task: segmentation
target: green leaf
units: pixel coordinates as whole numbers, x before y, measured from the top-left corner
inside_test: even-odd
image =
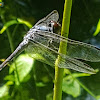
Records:
[[[9,75],[5,76],[4,80],[14,81],[14,76],[12,75]]]
[[[63,81],[62,90],[66,93],[72,95],[74,97],[76,97],[80,95],[80,86],[77,81],[72,78],[71,78],[67,80],[65,78]]]
[[[2,85],[4,86],[0,87],[0,98],[1,98],[8,95],[9,89],[10,88],[6,85]]]
[[[17,18],[17,20],[20,24],[24,24],[30,28],[32,27],[32,23],[31,25],[29,22],[19,18]]]
[[[24,78],[28,75],[32,68],[34,60],[32,60],[34,59],[30,57],[26,54],[23,54],[19,56],[15,61],[15,63],[12,63],[11,67],[10,68],[10,73],[12,73],[15,69],[15,65],[17,68],[17,73],[14,74],[16,74],[15,77],[15,81],[17,85],[17,75],[18,73],[19,81],[22,82],[23,82]],[[29,78],[28,77],[28,79],[29,79]]]
[[[18,20],[14,20],[8,21],[8,22],[4,24],[3,28],[0,30],[0,34],[1,34],[10,26],[14,24],[24,24],[30,28],[33,26],[29,23],[29,22],[19,18],[16,19]]]
[[[96,30],[93,35],[94,36],[96,36],[100,31],[100,19],[99,19]]]

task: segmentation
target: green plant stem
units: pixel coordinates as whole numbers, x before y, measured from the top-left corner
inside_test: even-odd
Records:
[[[14,48],[12,40],[10,33],[8,29],[6,29],[7,34],[10,46],[11,50],[12,53],[14,50]],[[3,23],[6,23],[4,18],[2,14],[1,16],[1,20],[2,18]]]
[[[14,46],[13,45],[12,38],[8,29],[6,29],[7,34],[10,46],[11,50],[12,53],[14,50]],[[18,85],[17,83],[18,86],[20,83],[18,73],[16,65],[16,62],[15,64],[15,68],[16,70],[14,72],[16,76],[14,77],[17,77],[18,81]],[[6,23],[6,22],[3,15],[1,15],[1,18],[4,24]]]
[[[83,84],[76,78],[74,79],[79,83],[81,87],[85,90],[92,96],[96,99],[97,99],[95,95]]]
[[[62,87],[63,77],[63,73],[64,69],[58,67],[58,66],[60,62],[61,58],[59,55],[55,63],[55,80],[54,89],[54,93],[53,100],[61,100],[62,98]],[[72,0],[65,0],[64,10],[63,17],[62,25],[61,34],[63,36],[68,37],[69,32],[70,20],[71,10],[72,4]],[[67,49],[67,44],[63,43],[65,42],[60,42],[59,50],[59,54],[60,53],[66,54],[67,52],[66,53]]]

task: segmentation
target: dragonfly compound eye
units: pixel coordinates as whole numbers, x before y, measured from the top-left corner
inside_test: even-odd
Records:
[[[53,31],[54,33],[58,33],[61,28],[60,24],[54,21],[51,21],[51,27],[53,27]]]

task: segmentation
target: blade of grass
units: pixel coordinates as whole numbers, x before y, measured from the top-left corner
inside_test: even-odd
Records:
[[[11,50],[12,53],[14,50],[14,48],[12,40],[11,35],[8,29],[6,29],[7,34],[10,46]],[[5,24],[6,23],[5,19],[3,15],[1,15],[2,22]]]
[[[62,98],[62,88],[63,74],[64,69],[62,69],[58,67],[58,63],[59,63],[61,58],[59,55],[55,63],[55,80],[54,89],[54,93],[53,100],[61,100]],[[61,33],[62,36],[68,37],[70,22],[71,10],[72,4],[72,0],[65,0],[65,2],[63,16],[62,26]],[[59,54],[60,53],[66,54],[67,52],[66,53],[67,49],[66,51],[67,44],[63,43],[65,42],[60,42],[59,50]]]
[[[76,78],[75,79],[84,90],[85,90],[92,96],[97,100],[97,98],[87,87]]]
[[[7,30],[7,28],[14,24],[24,24],[28,27],[31,28],[32,26],[29,22],[19,18],[12,20],[5,23],[3,27],[0,31],[0,35],[1,34],[6,30]],[[1,17],[2,17],[2,16],[1,15]]]

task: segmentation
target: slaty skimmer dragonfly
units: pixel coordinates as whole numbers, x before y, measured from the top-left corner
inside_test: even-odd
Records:
[[[7,65],[15,56],[19,54],[20,54],[25,48],[29,55],[30,54],[34,59],[34,55],[38,55],[38,57],[36,59],[52,66],[54,66],[55,62],[56,58],[57,60],[58,55],[61,57],[61,61],[58,63],[58,67],[63,68],[73,69],[74,70],[86,73],[94,74],[95,72],[95,70],[89,66],[89,65],[85,63],[80,61],[79,59],[80,59],[93,62],[99,62],[100,60],[100,49],[92,45],[85,43],[77,41],[72,40],[59,35],[58,32],[60,32],[61,27],[59,23],[58,24],[59,15],[57,11],[55,10],[53,11],[45,17],[37,22],[27,33],[24,37],[23,41],[22,41],[13,53],[0,65],[0,69],[1,69]],[[67,55],[59,53],[58,53],[59,47],[59,45],[61,41],[65,43],[67,43]]]

